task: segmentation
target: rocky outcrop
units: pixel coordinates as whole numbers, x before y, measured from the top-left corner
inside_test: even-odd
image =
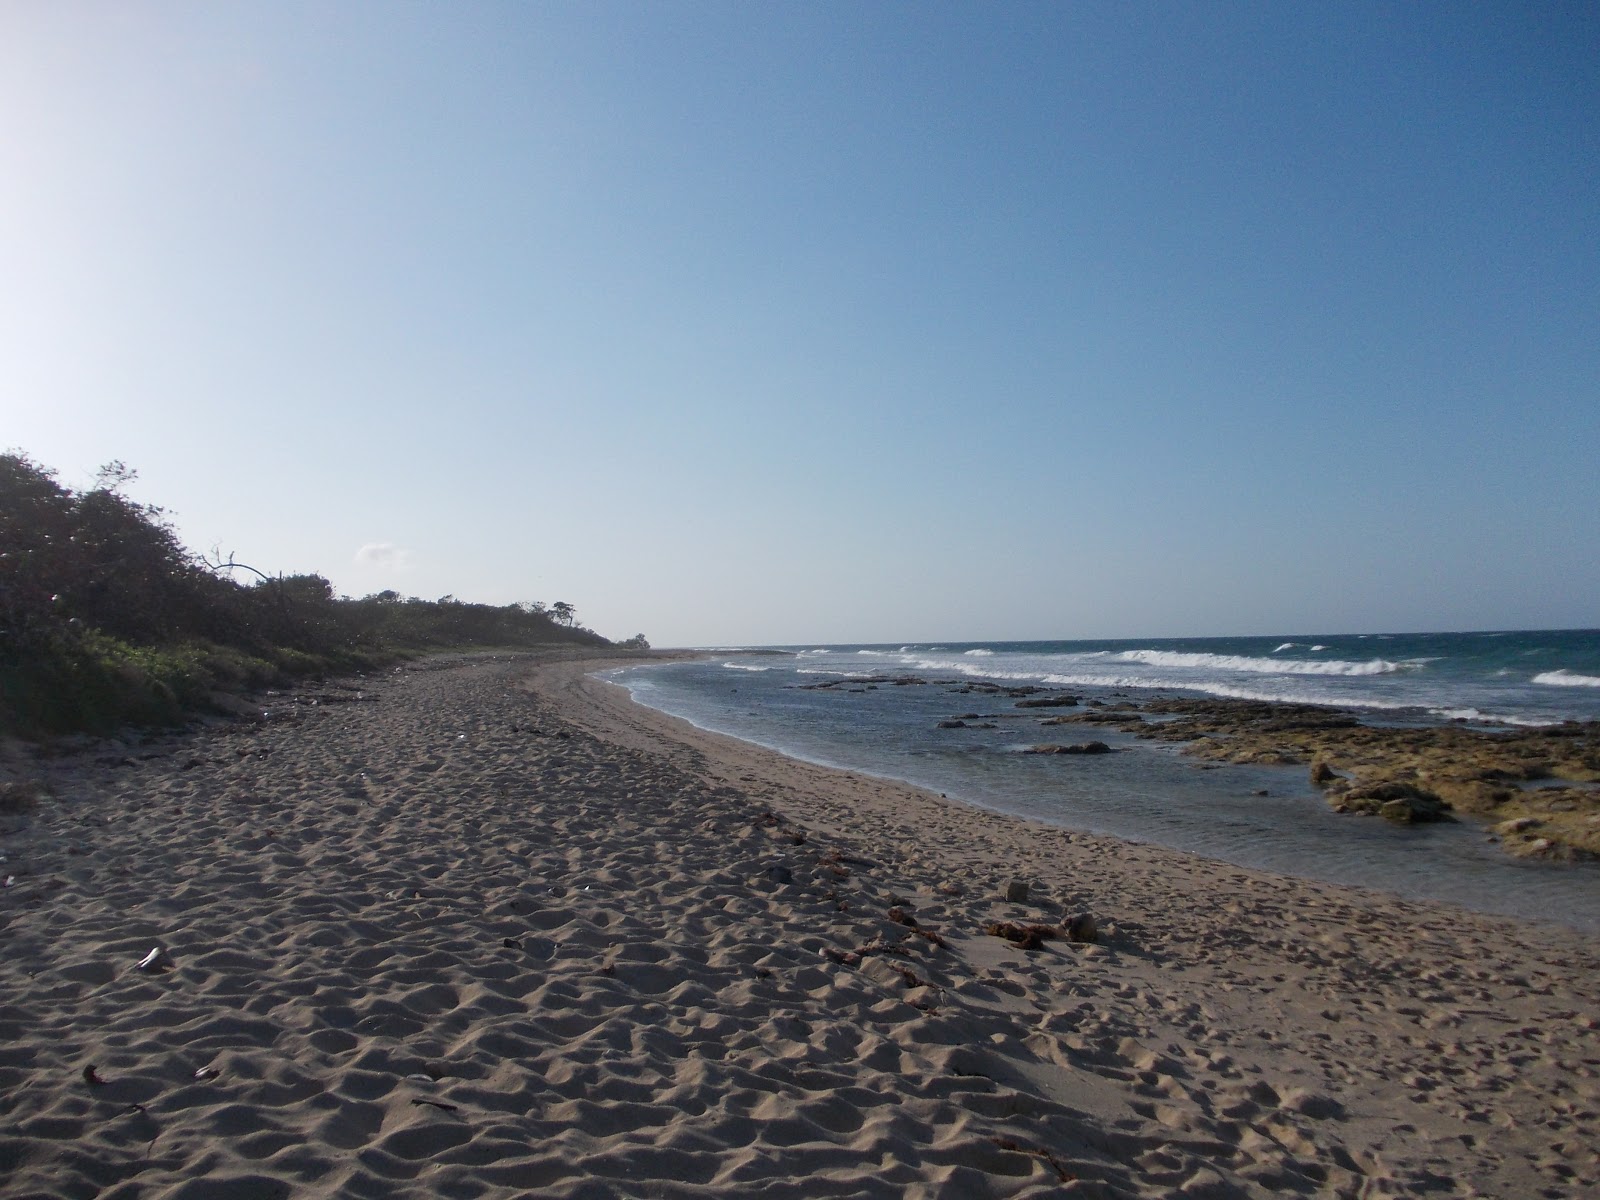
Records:
[[[1329,802],[1335,811],[1377,815],[1399,824],[1427,823],[1453,819],[1449,805],[1436,795],[1412,784],[1393,781],[1352,787],[1340,780],[1327,788]]]
[[[1100,740],[1082,743],[1066,744],[1043,744],[1027,747],[1024,753],[1041,754],[1089,755],[1112,753],[1112,747]]]
[[[1308,763],[1311,779],[1337,811],[1379,815],[1406,825],[1461,816],[1486,820],[1510,853],[1557,858],[1600,856],[1600,723],[1573,723],[1541,728],[1486,728],[1463,725],[1367,726],[1354,713],[1311,705],[1283,705],[1220,699],[1161,699],[1145,704],[1144,712],[1170,718],[1145,724],[1138,737],[1186,743],[1186,754],[1220,763]],[[1508,822],[1535,821],[1502,834]]]

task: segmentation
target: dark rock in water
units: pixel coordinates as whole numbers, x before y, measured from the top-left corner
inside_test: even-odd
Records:
[[[1314,786],[1323,787],[1339,778],[1322,755],[1317,755],[1313,759],[1310,769],[1310,781]]]
[[[1452,820],[1449,805],[1435,794],[1408,783],[1391,781],[1369,785],[1334,790],[1329,798],[1336,811],[1379,815],[1385,819],[1400,824],[1425,823]]]
[[[1092,741],[1091,742],[1068,744],[1043,744],[1029,747],[1023,752],[1039,754],[1093,755],[1111,753],[1113,749],[1104,742]]]
[[[1140,728],[1145,720],[1140,714],[1121,709],[1106,708],[1067,715],[1048,718],[1040,722],[1045,725],[1066,724],[1094,724],[1117,725],[1130,730]]]
[[[966,721],[959,719],[951,719],[938,722],[937,728],[944,729],[959,729],[968,727]]]
[[[1043,708],[1076,707],[1080,702],[1077,697],[1068,695],[1061,695],[1018,700],[1014,707],[1021,708]]]

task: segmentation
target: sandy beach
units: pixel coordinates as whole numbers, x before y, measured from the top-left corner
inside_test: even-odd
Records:
[[[908,786],[799,763],[633,704],[624,690],[588,677],[602,659],[506,657],[431,661],[258,701],[267,716],[41,758],[14,748],[3,769],[46,790],[32,813],[0,815],[0,1196],[258,1200],[281,1197],[680,1197],[1409,1196],[1580,1197],[1600,1189],[1600,954],[1580,934],[1265,873],[973,809]],[[997,923],[1059,929],[1087,915],[1094,941],[1053,936],[1030,950],[987,930]]]

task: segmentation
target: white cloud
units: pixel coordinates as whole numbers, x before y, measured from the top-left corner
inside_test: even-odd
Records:
[[[405,570],[412,566],[414,557],[411,551],[389,542],[371,542],[363,545],[356,551],[354,558],[356,563],[366,566],[388,567]]]

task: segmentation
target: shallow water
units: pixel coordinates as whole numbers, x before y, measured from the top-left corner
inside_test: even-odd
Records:
[[[804,689],[818,680],[810,660],[789,655],[735,654],[717,660],[633,667],[607,673],[640,702],[721,732],[809,761],[906,781],[969,803],[1074,829],[1148,842],[1256,868],[1457,904],[1463,907],[1600,932],[1600,871],[1592,864],[1568,865],[1514,861],[1471,823],[1400,828],[1375,819],[1333,813],[1311,785],[1304,767],[1213,766],[1186,757],[1175,747],[1092,726],[1039,727],[1049,710],[1016,710],[1011,699],[959,691],[961,680],[935,672],[919,672],[928,685]],[[1106,741],[1117,753],[1090,756],[1020,754],[1029,743]],[[937,729],[938,721],[978,713],[997,728]],[[1139,699],[1147,695],[1122,688],[1074,688],[1084,698]]]

